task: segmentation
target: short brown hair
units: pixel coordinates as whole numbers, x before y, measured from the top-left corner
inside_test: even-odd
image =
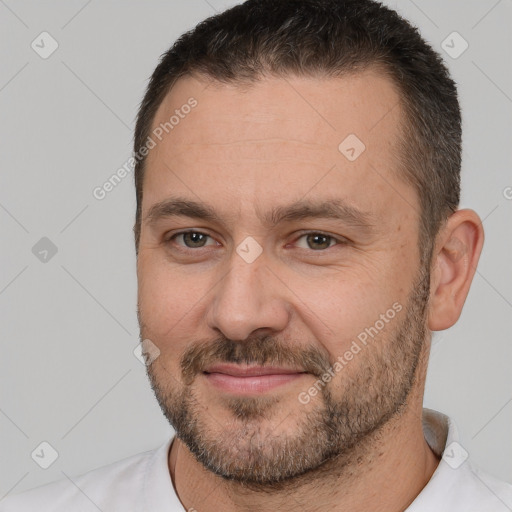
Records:
[[[461,117],[455,84],[441,58],[421,37],[418,30],[394,11],[373,0],[248,0],[242,4],[207,19],[180,37],[162,57],[152,76],[138,113],[134,138],[134,151],[138,153],[148,138],[157,109],[176,81],[183,76],[198,75],[225,83],[251,83],[266,75],[281,76],[289,75],[331,77],[346,75],[374,66],[386,74],[398,88],[404,113],[400,139],[400,176],[417,190],[420,203],[419,247],[422,265],[430,262],[433,242],[442,224],[458,207],[460,195],[461,141]],[[134,233],[137,254],[139,246],[145,158],[136,161],[134,173],[137,205]]]

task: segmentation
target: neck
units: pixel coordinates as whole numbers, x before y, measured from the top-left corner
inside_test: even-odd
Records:
[[[392,419],[353,453],[348,458],[332,460],[325,464],[314,474],[309,473],[291,481],[276,490],[265,492],[250,489],[236,482],[227,481],[205,469],[194,457],[183,443],[177,437],[172,445],[169,456],[169,469],[178,495],[187,510],[196,510],[200,512],[219,509],[228,512],[260,511],[264,512],[278,510],[285,512],[300,509],[306,511],[343,511],[360,512],[370,510],[392,512],[404,511],[427,484],[438,464],[439,460],[429,447],[424,438],[421,419],[422,410],[419,406],[414,408],[406,408],[400,416]]]

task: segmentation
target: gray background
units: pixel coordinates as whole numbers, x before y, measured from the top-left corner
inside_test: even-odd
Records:
[[[159,58],[177,36],[207,16],[235,3],[216,0],[102,2],[77,0],[39,2],[0,0],[0,128],[1,160],[0,215],[2,230],[0,293],[2,355],[0,365],[0,498],[10,492],[19,492],[56,479],[68,477],[157,446],[173,434],[151,392],[143,365],[132,353],[138,343],[135,260],[132,232],[136,200],[131,174],[101,201],[94,198],[91,191],[110,177],[130,156],[134,119],[148,79]],[[512,201],[504,197],[512,184],[510,155],[512,102],[511,35],[512,2],[508,0],[448,1],[388,1],[415,24],[445,58],[459,86],[465,127],[462,207],[473,207],[485,221],[486,241],[481,261],[461,318],[454,328],[435,335],[424,405],[450,414],[457,422],[471,460],[493,474],[512,482],[512,385],[510,333],[512,329],[512,275],[509,268],[512,249]],[[59,452],[59,458],[45,471],[32,460],[31,453],[45,440]],[[469,47],[457,60],[445,54],[440,43],[455,30],[469,43]],[[30,46],[42,31],[48,31],[60,46],[48,59],[42,59]],[[42,237],[48,237],[59,251],[45,263],[39,260],[31,250]]]

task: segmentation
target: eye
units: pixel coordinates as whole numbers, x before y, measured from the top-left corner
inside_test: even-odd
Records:
[[[318,232],[310,232],[304,234],[297,239],[297,242],[304,238],[306,244],[302,244],[296,243],[300,248],[307,249],[311,249],[317,251],[321,251],[329,248],[335,245],[339,244],[343,244],[343,241],[332,236]]]
[[[190,249],[199,248],[205,247],[207,239],[212,237],[206,234],[196,231],[188,231],[184,232],[177,233],[168,238],[166,242],[170,242],[176,240],[182,240],[183,244],[178,243],[178,245],[183,246]]]
[[[335,245],[342,245],[348,242],[343,239],[337,238],[330,235],[319,232],[308,232],[303,234],[296,239],[295,245],[302,249],[317,251],[321,252]],[[180,241],[175,244],[186,249],[197,249],[205,247],[209,245],[217,245],[217,242],[208,235],[198,231],[185,231],[174,234],[166,239],[166,243]],[[207,243],[209,238],[212,243]]]

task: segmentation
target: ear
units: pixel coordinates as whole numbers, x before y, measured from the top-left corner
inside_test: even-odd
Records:
[[[430,301],[428,324],[430,330],[435,331],[447,329],[456,323],[459,318],[469,290],[478,262],[484,242],[484,233],[481,220],[474,210],[462,209],[455,212],[450,216],[436,237],[435,249],[432,258]]]

